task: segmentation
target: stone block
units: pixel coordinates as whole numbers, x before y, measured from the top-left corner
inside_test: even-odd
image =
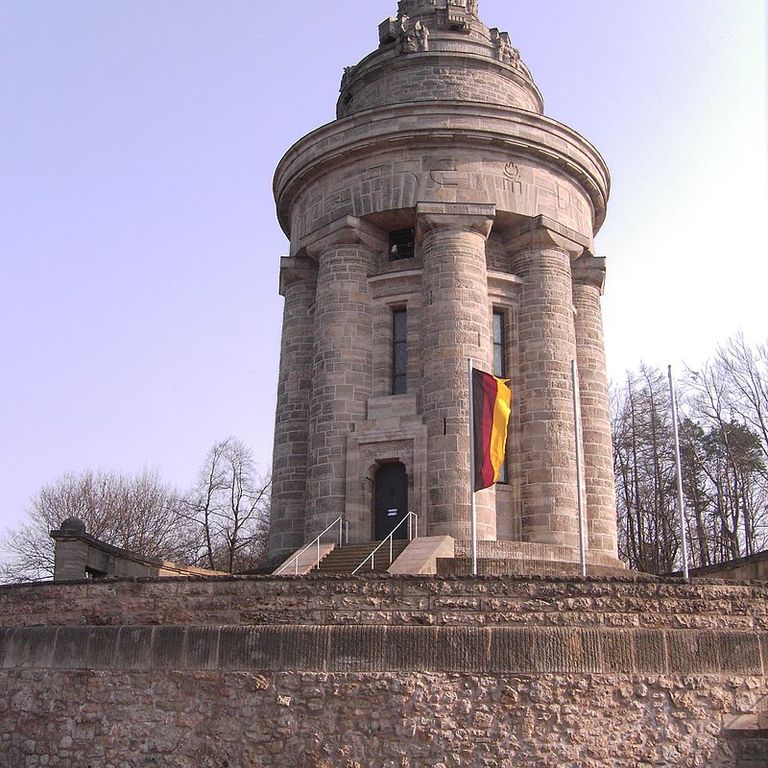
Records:
[[[119,629],[118,644],[116,655],[116,665],[118,669],[131,670],[143,670],[150,669],[151,665],[152,627],[124,626]]]
[[[218,664],[220,631],[219,627],[209,627],[190,627],[186,630],[184,661],[185,668],[199,670],[214,670],[218,668]]]
[[[122,628],[114,626],[91,628],[88,634],[88,657],[94,669],[113,669],[117,664],[117,656],[119,636]]]
[[[298,626],[284,628],[283,647],[283,659],[286,667],[300,671],[324,671],[328,665],[329,651],[332,641],[332,636],[335,628],[323,626]]]
[[[1,670],[4,666],[5,653],[8,639],[12,631],[10,628],[0,627],[0,668]]]
[[[383,626],[375,625],[371,626],[355,626],[335,627],[331,633],[328,664],[331,671],[348,672],[364,672],[380,671],[385,668],[386,631]]]
[[[719,658],[718,673],[723,674],[760,675],[764,674],[761,656],[761,638],[751,632],[718,632],[717,639],[719,650]]]
[[[270,627],[222,627],[220,633],[219,668],[226,670],[254,670],[263,671],[272,670],[277,671],[282,668],[282,653],[281,648],[285,633],[280,628]]]
[[[661,630],[641,630],[632,632],[632,639],[634,648],[633,655],[635,662],[635,672],[639,674],[666,674],[668,669],[667,651],[665,633]]]
[[[52,665],[56,639],[57,627],[24,627],[12,631],[6,642],[4,664],[7,669],[48,668]]]
[[[585,662],[580,633],[576,630],[565,628],[548,628],[539,629],[536,645],[536,670],[542,673],[568,673],[584,671]]]
[[[536,639],[539,630],[530,628],[496,628],[491,631],[489,671],[493,673],[510,673],[531,674],[536,671]]]
[[[55,668],[64,669],[86,669],[91,667],[91,660],[89,656],[89,644],[90,628],[84,627],[69,627],[65,626],[59,628],[57,636],[53,662]]]
[[[392,671],[405,671],[415,668],[422,669],[426,671],[436,669],[435,649],[438,627],[406,627],[392,626],[387,628],[384,661],[385,669]]]
[[[668,672],[674,674],[695,674],[718,673],[720,669],[719,649],[720,645],[718,637],[715,633],[703,631],[671,630],[666,633],[669,667]]]
[[[607,674],[631,674],[636,667],[634,656],[633,630],[616,630],[606,629],[601,632],[602,658],[603,672]]]
[[[455,672],[471,672],[483,673],[488,669],[489,643],[489,635],[487,630],[474,627],[439,627],[437,633],[435,650],[435,663],[440,671]]]
[[[184,653],[184,647],[186,628],[182,626],[161,626],[154,629],[151,653],[151,668],[161,670],[179,670],[185,667]]]

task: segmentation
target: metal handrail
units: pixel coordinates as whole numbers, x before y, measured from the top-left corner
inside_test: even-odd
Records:
[[[393,538],[396,531],[407,521],[408,523],[408,540],[409,542],[418,537],[418,516],[414,513],[409,511],[405,517],[395,526],[387,537],[353,570],[351,575],[356,575],[369,559],[371,562],[371,570],[375,570],[375,554],[389,541],[389,566],[393,561]]]
[[[346,534],[346,543],[348,543],[349,530],[348,525],[343,517],[338,517],[311,542],[296,553],[293,558],[287,561],[276,570],[273,575],[284,575],[284,571],[289,565],[294,564],[294,575],[298,575],[299,559],[304,553],[314,546],[316,546],[316,567],[319,568],[320,560],[320,540],[329,531],[337,525],[339,525],[339,546],[343,546]]]

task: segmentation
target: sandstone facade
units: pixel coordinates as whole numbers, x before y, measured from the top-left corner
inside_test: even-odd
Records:
[[[582,401],[589,548],[592,559],[617,564],[611,444],[600,304],[605,262],[594,255],[593,239],[605,219],[610,173],[596,149],[571,129],[543,115],[543,99],[507,34],[483,25],[472,0],[402,0],[398,15],[380,25],[380,47],[344,73],[335,121],[311,133],[288,151],[275,172],[275,191],[279,220],[290,241],[290,255],[281,262],[281,287],[285,304],[273,471],[271,547],[275,562],[311,539],[338,517],[347,519],[352,543],[372,540],[376,534],[382,468],[397,462],[405,468],[407,507],[418,515],[422,534],[467,539],[471,530],[467,359],[488,371],[494,367],[494,323],[500,324],[505,376],[512,380],[513,400],[506,482],[478,494],[479,538],[567,547],[573,562],[578,542],[575,442],[571,397],[571,360],[577,360],[583,374]],[[393,313],[407,314],[406,356],[393,352]],[[412,231],[413,250],[393,258],[393,238]],[[405,387],[392,386],[397,372]]]

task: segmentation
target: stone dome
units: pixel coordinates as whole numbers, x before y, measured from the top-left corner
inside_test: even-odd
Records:
[[[60,532],[68,534],[73,534],[78,535],[86,533],[86,526],[83,521],[76,517],[69,517],[60,523]]]
[[[508,33],[486,27],[478,17],[476,0],[400,0],[396,17],[388,17],[379,26],[379,48],[356,65],[344,69],[337,109],[339,118],[377,107],[412,102],[460,101],[495,105],[543,113],[543,99],[517,49],[513,47]]]

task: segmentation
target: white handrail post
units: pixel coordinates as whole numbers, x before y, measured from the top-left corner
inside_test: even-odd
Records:
[[[391,566],[393,559],[393,540],[394,532],[390,534],[389,551],[389,562],[390,566]]]
[[[317,542],[317,560],[316,564],[318,569],[319,569],[320,559],[320,537],[318,537]]]

